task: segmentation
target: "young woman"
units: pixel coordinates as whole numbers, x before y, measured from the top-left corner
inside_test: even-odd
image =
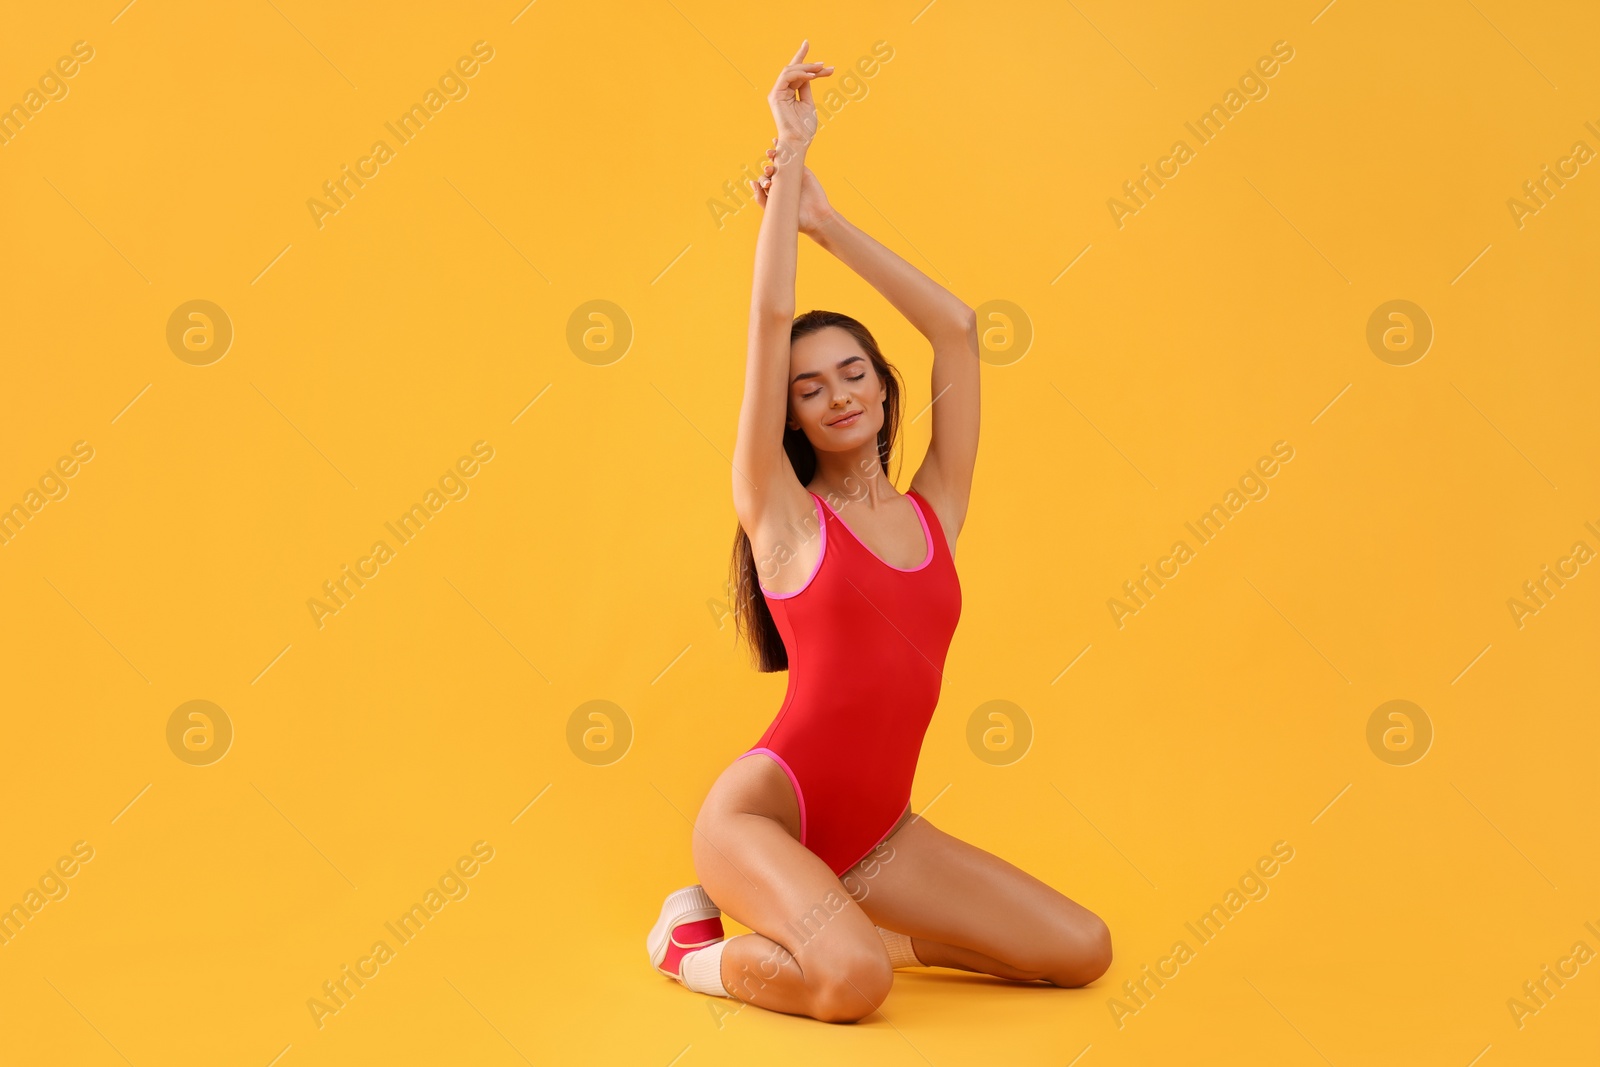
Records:
[[[691,989],[827,1021],[853,1021],[873,1013],[887,996],[895,967],[941,966],[1063,986],[1084,986],[1105,972],[1112,957],[1108,929],[1098,917],[1016,866],[940,831],[909,809],[911,786],[921,744],[940,692],[944,660],[962,605],[952,552],[967,511],[979,433],[979,358],[974,311],[833,210],[805,160],[817,124],[810,83],[834,68],[803,60],[810,44],[803,43],[768,95],[778,132],[754,195],[764,208],[756,252],[745,389],[733,464],[733,498],[740,525],[734,555],[736,618],[758,653],[760,669],[791,672],[784,704],[761,738],[719,775],[698,814],[691,849],[700,883],[670,893],[647,940],[652,966]],[[794,319],[797,242],[800,231],[837,256],[884,295],[932,345],[932,432],[928,453],[904,495],[893,487],[888,467],[901,417],[901,385],[866,327],[844,314],[814,310]],[[754,932],[725,939],[722,910]]]

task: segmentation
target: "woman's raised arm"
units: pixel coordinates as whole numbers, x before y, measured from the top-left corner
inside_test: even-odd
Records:
[[[796,305],[795,288],[800,190],[806,154],[818,125],[810,85],[813,78],[829,76],[833,68],[819,62],[802,62],[810,43],[806,41],[780,74],[768,97],[777,127],[775,168],[757,240],[748,335],[746,377],[733,460],[733,494],[735,510],[748,533],[759,523],[775,488],[780,492],[799,486],[781,446],[788,403],[790,356],[789,338]],[[794,486],[784,485],[780,477],[787,468]]]
[[[980,423],[980,363],[975,311],[909,262],[848,221],[828,204],[813,174],[804,171],[808,191],[815,185],[815,191],[804,200],[801,229],[876,288],[932,344],[932,427],[929,448],[910,484],[936,508],[948,540],[953,546],[966,516],[975,467]]]

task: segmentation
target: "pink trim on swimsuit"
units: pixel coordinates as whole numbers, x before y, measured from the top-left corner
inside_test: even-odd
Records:
[[[789,778],[794,789],[799,807],[800,819],[800,842],[803,846],[806,842],[806,809],[804,797],[800,784],[795,774],[783,757],[773,750],[764,746],[751,749],[740,755],[737,760],[756,753],[764,753],[768,755],[780,765]]]
[[[763,594],[771,599],[785,599],[793,597],[804,591],[808,587],[820,568],[826,552],[826,520],[821,510],[814,501],[814,509],[818,518],[820,534],[820,541],[819,554],[817,560],[802,586],[791,592],[779,593],[771,592],[762,587]],[[822,499],[814,493],[810,493],[816,502]]]
[[[877,560],[894,570],[908,573],[922,570],[932,562],[935,553],[934,540],[925,515],[914,491],[909,491],[905,494],[911,501],[922,528],[927,546],[926,556],[922,562],[912,567],[899,567],[888,562],[867,546],[849,527],[835,509],[823,499],[823,502],[850,534],[852,538]]]

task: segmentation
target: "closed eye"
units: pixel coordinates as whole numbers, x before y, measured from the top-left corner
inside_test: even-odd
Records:
[[[809,399],[819,395],[823,390],[820,388],[810,393],[802,394],[802,399]],[[851,381],[860,381],[866,376],[864,371],[862,374],[854,376],[848,376],[846,380]]]

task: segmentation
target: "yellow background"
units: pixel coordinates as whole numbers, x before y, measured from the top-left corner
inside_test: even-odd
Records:
[[[19,7],[0,41],[0,103],[20,99],[80,39],[96,53],[0,154],[6,237],[0,504],[18,502],[79,439],[96,454],[0,553],[6,755],[0,904],[18,900],[80,839],[95,855],[0,953],[4,1062],[89,1064],[606,1063],[1210,1063],[1503,1065],[1595,1062],[1600,964],[1592,962],[1519,1030],[1505,1003],[1600,924],[1594,674],[1600,579],[1592,562],[1519,630],[1505,603],[1600,523],[1593,309],[1600,186],[1593,162],[1519,229],[1505,203],[1600,123],[1593,8],[1576,3],[1280,4],[800,4],[793,11],[703,0],[343,8],[288,0],[240,4],[108,3]],[[713,779],[777,711],[786,677],[756,674],[719,605],[735,526],[729,480],[758,207],[716,222],[707,205],[772,136],[765,92],[802,37],[841,67],[887,41],[894,55],[821,130],[809,161],[840,211],[972,303],[1013,301],[1036,331],[1023,359],[983,367],[983,443],[959,559],[965,602],[912,801],[933,823],[1030,871],[1109,920],[1117,958],[1092,989],[1027,988],[953,971],[901,972],[882,1012],[853,1027],[818,1023],[691,994],[648,968],[642,941],[665,892],[693,881],[689,825]],[[1121,630],[1105,604],[1280,439],[1296,458]],[[803,241],[798,302],[861,317],[909,382],[908,417],[928,404],[929,350],[870,287]],[[1107,1004],[1280,839],[1296,850],[1269,888],[1120,1029]],[[468,887],[320,1030],[306,1005],[479,840],[495,849]],[[455,500],[320,629],[306,605],[480,439],[496,451]],[[1121,229],[1105,205],[1281,39],[1295,58]],[[321,229],[305,206],[480,39],[495,57]],[[1419,363],[1391,367],[1366,347],[1367,317],[1392,298],[1425,308],[1436,338]],[[1392,698],[1424,708],[1436,735],[1420,763],[1387,766],[1366,745],[1368,716]],[[222,306],[236,333],[221,361],[193,367],[166,346],[168,316],[193,298]],[[172,710],[196,698],[224,708],[236,735],[219,763],[186,765],[165,740]],[[627,354],[602,367],[568,349],[567,318],[593,298],[623,307],[635,333]],[[966,745],[967,718],[992,699],[1022,708],[1033,746],[1009,767],[985,764]],[[595,767],[568,747],[568,719],[591,699],[620,706],[633,736],[621,760]],[[927,444],[924,418],[907,426],[902,490]]]

